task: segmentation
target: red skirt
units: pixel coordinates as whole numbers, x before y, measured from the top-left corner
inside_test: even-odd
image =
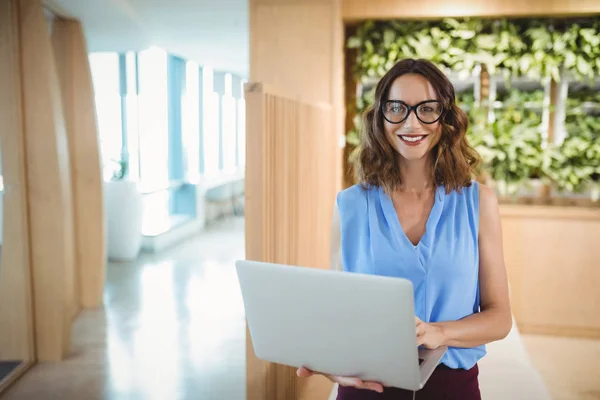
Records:
[[[478,366],[476,365],[469,370],[459,369],[452,369],[442,364],[440,364],[433,373],[422,390],[416,392],[415,400],[481,400],[478,382]],[[383,393],[374,392],[376,391],[339,386],[337,400],[413,400],[413,391],[395,388],[385,387]]]

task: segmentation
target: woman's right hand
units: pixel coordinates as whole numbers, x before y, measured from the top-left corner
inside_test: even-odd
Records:
[[[354,377],[346,377],[320,373],[312,371],[306,368],[302,367],[297,370],[297,375],[300,377],[309,377],[315,375],[322,375],[329,379],[329,380],[342,386],[354,387],[358,389],[366,389],[375,391],[379,393],[383,393],[383,385],[377,382],[367,381],[362,381],[361,379]]]

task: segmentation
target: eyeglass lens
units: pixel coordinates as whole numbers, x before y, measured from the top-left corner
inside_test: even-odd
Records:
[[[438,101],[433,100],[418,104],[414,110],[418,119],[425,123],[433,123],[440,117],[442,110],[442,104]],[[406,119],[411,108],[411,107],[400,101],[390,100],[385,103],[383,109],[385,118],[392,123],[400,123]]]

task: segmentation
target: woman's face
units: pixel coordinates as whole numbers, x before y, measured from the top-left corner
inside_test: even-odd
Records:
[[[441,105],[433,88],[426,78],[418,74],[406,74],[397,78],[390,87],[388,98],[384,100],[383,110],[384,114],[384,129],[386,137],[394,149],[406,160],[415,160],[423,158],[438,141],[441,133],[440,117],[442,110]],[[408,110],[410,106],[418,108]]]

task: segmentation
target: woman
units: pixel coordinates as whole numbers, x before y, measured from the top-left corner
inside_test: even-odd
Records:
[[[339,193],[336,201],[332,229],[332,267],[347,271],[408,278],[413,282],[416,318],[417,344],[431,350],[446,344],[449,349],[423,389],[415,394],[417,399],[480,399],[477,361],[485,355],[485,344],[505,337],[513,326],[503,254],[498,204],[492,189],[471,180],[481,159],[466,141],[467,115],[456,105],[454,89],[447,77],[432,63],[424,60],[405,59],[397,63],[377,84],[374,106],[366,112],[357,169],[360,183]],[[366,382],[350,377],[326,376],[334,382],[339,383],[338,400],[379,399],[413,399],[414,392],[385,387],[376,382]],[[301,367],[297,374],[303,377],[312,376],[313,372]]]

